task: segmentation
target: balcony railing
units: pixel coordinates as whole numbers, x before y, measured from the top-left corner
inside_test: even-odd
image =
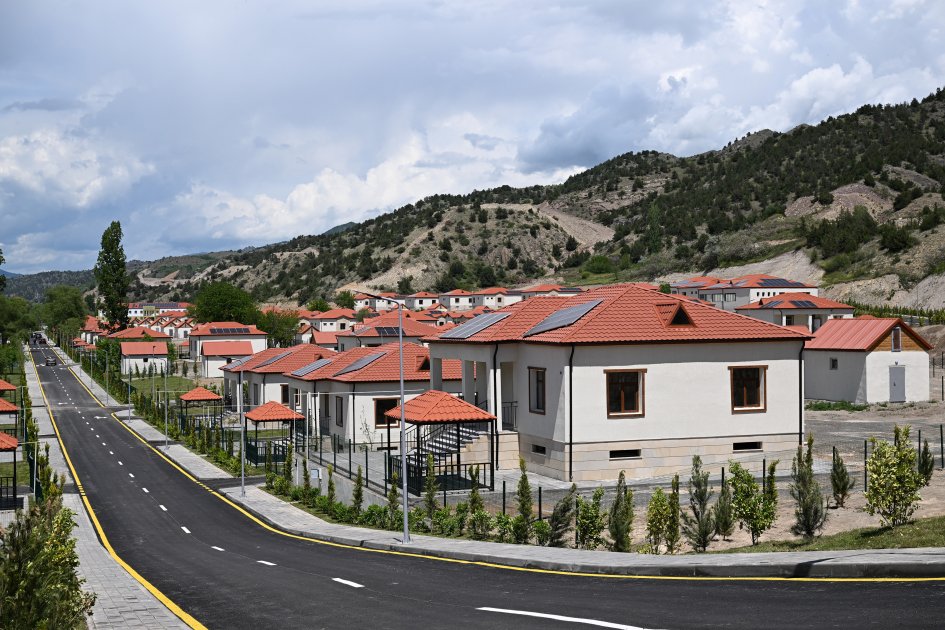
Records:
[[[502,402],[501,422],[502,422],[502,430],[517,431],[517,401]]]

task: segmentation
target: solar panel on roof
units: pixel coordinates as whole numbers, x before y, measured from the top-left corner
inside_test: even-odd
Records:
[[[268,359],[256,366],[256,368],[259,368],[267,366],[273,363],[282,359],[291,354],[291,351],[286,351]]]
[[[768,288],[780,288],[801,287],[805,286],[803,283],[796,281],[779,278],[766,278],[759,281],[759,285]]]
[[[494,313],[482,314],[444,333],[439,337],[442,339],[467,339],[473,335],[483,331],[509,316],[512,313],[504,312],[496,312]]]
[[[211,328],[210,333],[214,335],[225,334],[247,334],[250,332],[248,327],[242,327],[238,328]]]
[[[323,358],[318,360],[292,372],[291,375],[297,377],[304,377],[317,370],[331,363],[332,359]]]
[[[794,301],[794,305],[799,308],[816,308],[816,304],[811,301],[807,300]]]
[[[377,353],[362,357],[333,375],[335,376],[339,376],[362,369],[371,363],[384,356],[385,356],[385,353]]]
[[[224,365],[224,369],[231,370],[231,371],[235,368],[240,367],[252,358],[252,355],[250,355],[234,361],[233,361],[225,366]]]
[[[770,301],[763,305],[763,308],[774,308],[778,306],[783,303],[783,300],[773,300],[775,301]]]
[[[594,308],[600,304],[603,300],[593,300],[588,302],[556,311],[527,331],[523,336],[527,337],[574,324]]]
[[[399,336],[399,327],[392,327],[382,326],[380,327],[376,327],[375,329],[380,336]]]

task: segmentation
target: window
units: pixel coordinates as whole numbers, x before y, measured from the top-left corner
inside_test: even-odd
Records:
[[[346,330],[347,326],[347,323],[345,322],[338,322],[337,325],[338,329],[341,330]]]
[[[727,302],[735,301],[736,299],[736,294],[734,293],[725,293],[724,296],[724,301]]]
[[[821,316],[816,315],[811,318],[811,332],[815,332],[823,325],[823,320]]]
[[[748,451],[762,451],[762,442],[758,441],[754,442],[743,442],[733,443],[733,452]]]
[[[252,405],[255,406],[259,405],[259,399],[260,401],[259,393],[260,393],[258,384],[252,384]]]
[[[637,459],[641,458],[641,449],[623,449],[619,450],[612,450],[608,453],[611,460],[629,459]]]
[[[829,360],[829,369],[832,370],[838,370],[838,358],[834,357],[830,357]]]
[[[546,410],[545,399],[546,401],[546,370],[542,368],[529,367],[529,411],[533,413],[544,414]]]
[[[732,402],[733,411],[765,411],[765,392],[766,384],[765,380],[766,366],[752,366],[750,367],[730,367]]]
[[[607,391],[607,407],[608,417],[635,416],[642,416],[644,412],[644,380],[645,370],[631,370],[627,371],[606,371]]]
[[[531,450],[533,454],[546,455],[547,451],[546,447],[541,445],[533,444],[531,446]]]
[[[344,404],[343,397],[337,395],[335,398],[336,403],[335,406],[335,424],[340,427],[344,425],[344,421],[343,417],[344,413]]]
[[[289,402],[290,398],[289,393],[289,388],[287,384],[281,384],[280,387],[280,402],[286,406]]]
[[[786,315],[784,319],[784,325],[787,326],[791,326],[795,325],[795,316],[793,315]]]
[[[399,398],[374,398],[374,424],[375,428],[385,428],[390,427],[395,428],[399,426],[399,421],[391,419],[385,416],[386,412],[397,407],[399,402]]]
[[[891,352],[900,352],[902,348],[901,347],[901,328],[897,326],[892,329],[891,340]]]

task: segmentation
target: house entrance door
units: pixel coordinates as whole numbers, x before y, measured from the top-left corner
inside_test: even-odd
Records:
[[[905,373],[905,366],[889,366],[889,373],[890,393],[889,402],[906,402]]]

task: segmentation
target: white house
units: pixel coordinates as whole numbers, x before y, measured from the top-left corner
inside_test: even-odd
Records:
[[[349,330],[357,320],[355,309],[339,308],[323,312],[308,312],[302,318],[318,331],[335,333]]]
[[[399,404],[399,344],[388,344],[380,347],[358,347],[310,364],[288,374],[291,399],[297,396],[301,403],[299,411],[313,423],[313,434],[336,435],[358,444],[367,444],[370,449],[386,448],[388,437],[394,445],[399,439],[399,422],[385,417],[384,413]],[[428,351],[425,347],[410,343],[404,343],[404,367],[405,399],[409,400],[430,389],[430,363]],[[460,392],[460,361],[446,361],[440,365],[444,390],[451,393]]]
[[[163,373],[167,368],[167,343],[163,341],[122,341],[120,345],[121,363],[120,369],[122,374],[134,374],[136,367],[139,374],[147,374],[150,368],[156,373]]]
[[[192,304],[185,302],[133,302],[128,305],[128,318],[141,317],[148,317],[165,313],[171,311],[186,311]]]
[[[613,480],[622,469],[639,478],[686,470],[693,454],[700,454],[707,465],[723,465],[729,459],[748,452],[781,453],[794,449],[803,433],[802,352],[806,334],[635,285],[615,285],[594,289],[569,298],[537,297],[476,318],[428,340],[431,358],[431,389],[440,389],[440,360],[455,359],[463,361],[463,398],[487,403],[488,410],[500,418],[502,433],[497,437],[501,450],[514,449],[512,458],[499,453],[500,467],[522,455],[533,471],[563,480]]]
[[[395,312],[367,320],[364,324],[346,332],[337,335],[338,350],[342,352],[357,347],[367,347],[380,346],[388,343],[397,342],[401,334],[398,316]],[[402,337],[405,342],[418,342],[423,338],[438,332],[435,326],[419,322],[407,316],[406,310],[403,319],[403,328]]]
[[[286,374],[320,359],[336,355],[333,351],[309,343],[286,348],[271,348],[255,353],[247,360],[230,364],[221,368],[224,378],[224,395],[230,397],[235,390],[241,375],[250,407],[255,407],[274,400],[293,409],[298,409],[299,401],[290,395]]]
[[[423,310],[434,307],[438,304],[438,295],[434,293],[422,291],[405,296],[404,303],[406,308],[412,310]]]
[[[259,352],[267,347],[267,334],[253,325],[247,325],[236,322],[211,322],[196,326],[190,331],[189,340],[190,356],[195,358],[204,356],[202,352],[202,343],[209,341],[246,341],[250,343],[254,352]]]
[[[929,364],[930,344],[899,318],[864,318],[836,319],[826,322],[805,346],[805,395],[811,399],[865,403],[927,401],[930,395]]]
[[[698,289],[698,298],[725,310],[732,310],[763,298],[772,297],[787,293],[806,293],[814,296],[818,296],[818,287],[796,281],[763,274],[750,274],[708,285]],[[683,290],[683,286],[675,286],[676,291]],[[671,284],[671,292],[675,289]],[[691,292],[690,286],[686,292]]]
[[[698,276],[670,284],[670,294],[679,295],[692,298],[699,298],[699,293],[706,288],[724,282],[724,279],[708,276]]]
[[[251,342],[247,341],[204,341],[201,345],[201,359],[202,367],[201,374],[208,378],[219,378],[223,376],[222,368],[236,360],[252,355],[254,351]]]
[[[522,295],[523,299],[528,299],[534,297],[565,296],[570,296],[580,294],[583,289],[576,287],[567,287],[562,285],[546,283],[520,289],[517,291]]]
[[[443,293],[438,296],[438,302],[448,310],[467,310],[474,307],[472,293],[463,289],[455,289],[450,291]]]
[[[364,293],[362,292],[354,295],[355,306],[355,310],[368,309],[378,312],[389,310],[397,307],[398,304],[402,304],[404,300],[402,297],[390,292],[383,292],[375,294]]]
[[[825,298],[804,293],[787,293],[772,297],[765,298],[734,309],[737,313],[784,326],[802,326],[809,332],[816,332],[827,320],[854,317],[854,307]]]
[[[524,298],[520,292],[507,289],[500,287],[492,287],[479,290],[471,293],[472,307],[485,307],[493,310],[497,310],[509,305],[522,301]]]

